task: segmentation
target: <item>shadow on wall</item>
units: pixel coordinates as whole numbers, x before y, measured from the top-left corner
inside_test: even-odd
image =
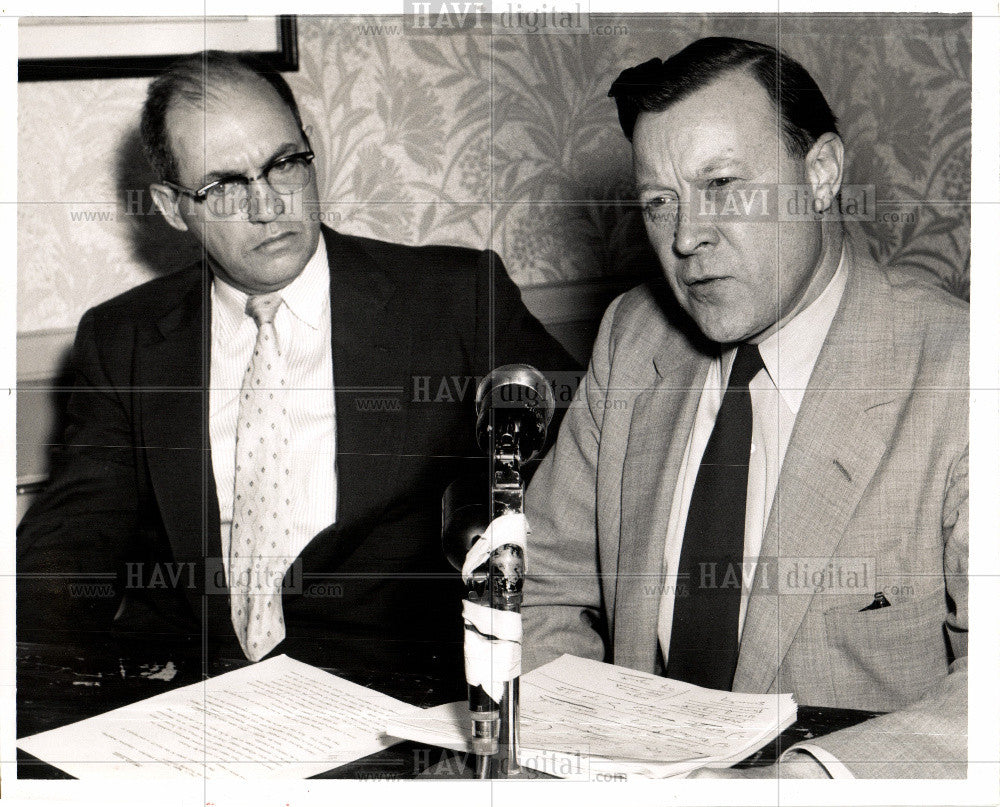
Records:
[[[149,190],[149,184],[157,179],[145,158],[138,129],[132,129],[122,141],[118,149],[116,165],[117,191],[120,208],[128,225],[128,234],[133,258],[160,276],[184,267],[199,259],[200,249],[193,237],[170,227],[156,208]]]
[[[66,409],[74,378],[71,369],[71,350],[67,349],[58,360],[52,379],[19,382],[16,391],[16,471],[17,477],[16,516],[18,524],[37,493],[44,487],[52,466],[59,462],[67,422]]]
[[[153,203],[148,186],[155,178],[145,158],[137,128],[124,137],[117,150],[115,170],[119,222],[124,220],[132,258],[158,275],[164,275],[189,265],[200,257],[200,250],[193,237],[169,227]],[[67,349],[53,363],[54,372],[49,378],[20,380],[17,391],[17,470],[18,482],[17,515],[19,521],[35,493],[44,483],[50,468],[58,463],[67,423],[66,406],[74,379],[71,368],[71,350]]]

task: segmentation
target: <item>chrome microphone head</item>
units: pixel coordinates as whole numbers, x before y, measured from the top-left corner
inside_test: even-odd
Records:
[[[478,443],[487,454],[492,455],[498,443],[516,452],[521,462],[527,462],[539,453],[544,445],[548,426],[554,414],[554,395],[551,387],[543,374],[532,366],[521,364],[510,364],[494,369],[479,385],[476,396],[477,421],[476,426]]]

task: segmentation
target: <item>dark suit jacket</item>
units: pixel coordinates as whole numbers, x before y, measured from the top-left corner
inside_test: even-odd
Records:
[[[521,360],[545,370],[567,370],[573,361],[522,305],[518,291],[494,253],[440,246],[410,247],[339,234],[323,228],[330,263],[333,361],[336,401],[338,521],[313,538],[286,579],[284,605],[288,637],[340,637],[359,646],[392,638],[425,645],[430,653],[459,659],[461,586],[440,549],[441,492],[450,481],[484,461],[474,439],[473,403],[477,380],[497,364]],[[166,636],[207,637],[209,655],[241,656],[230,624],[228,598],[222,573],[219,516],[208,431],[210,273],[199,265],[145,284],[88,311],[80,323],[74,349],[75,387],[69,401],[66,439],[49,488],[24,517],[18,532],[18,624],[22,638],[40,628],[50,640],[53,630],[162,632]],[[98,596],[80,583],[115,583],[114,596]]]

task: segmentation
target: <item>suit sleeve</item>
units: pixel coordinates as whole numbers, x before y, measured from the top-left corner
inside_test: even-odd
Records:
[[[24,516],[17,532],[17,601],[19,630],[59,630],[86,631],[110,627],[122,595],[121,569],[129,542],[136,534],[138,523],[137,488],[126,389],[113,383],[114,365],[129,364],[112,350],[102,356],[97,341],[94,312],[87,312],[79,326],[73,350],[74,387],[67,406],[68,424],[60,456],[54,459],[50,485]]]
[[[598,565],[597,500],[597,463],[611,367],[611,334],[617,302],[611,305],[602,322],[590,363],[564,419],[555,446],[544,459],[526,494],[525,509],[531,531],[527,545],[523,616],[523,670],[531,670],[565,653],[604,661],[606,654],[606,631],[603,625],[603,608]]]
[[[948,594],[956,606],[944,625],[955,657],[947,676],[912,705],[853,727],[808,741],[833,755],[857,778],[966,778],[968,762],[968,689],[967,685],[968,567],[969,516],[968,509],[968,449],[952,468],[942,514],[944,545],[943,563]]]

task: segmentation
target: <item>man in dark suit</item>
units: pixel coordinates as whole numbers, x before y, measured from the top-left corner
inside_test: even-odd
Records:
[[[471,403],[477,380],[498,364],[523,360],[547,371],[571,368],[572,360],[527,311],[494,253],[439,246],[410,247],[339,234],[320,226],[313,156],[293,94],[279,74],[241,56],[210,51],[185,59],[151,84],[142,119],[143,144],[160,179],[151,186],[154,201],[170,226],[192,234],[204,248],[204,262],[138,287],[85,313],[72,354],[76,382],[68,406],[68,431],[49,487],[24,518],[18,532],[18,604],[20,637],[114,632],[205,640],[209,659],[293,652],[295,639],[334,638],[361,654],[375,642],[427,649],[411,657],[398,653],[399,666],[445,656],[458,671],[461,586],[439,548],[442,488],[478,464]],[[273,455],[288,477],[247,479],[241,455],[258,441],[248,419],[251,376],[273,336],[282,379],[265,385],[284,419]],[[255,482],[259,492],[284,491],[267,529],[268,550],[254,544],[254,561],[263,557],[271,578],[256,592],[238,569],[239,522],[253,518],[246,499]],[[114,585],[115,597],[73,597],[74,584],[101,581]],[[269,318],[251,310],[260,299],[272,306]]]

